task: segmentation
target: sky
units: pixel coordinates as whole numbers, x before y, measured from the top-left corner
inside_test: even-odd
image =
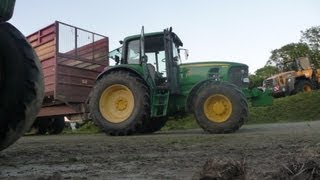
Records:
[[[302,31],[313,26],[320,25],[320,0],[270,0],[266,1],[252,0],[179,0],[130,0],[118,0],[114,1],[108,0],[48,0],[44,1],[38,0],[17,0],[14,15],[10,22],[16,26],[23,34],[28,35],[52,23],[56,20],[104,35],[109,37],[110,51],[120,46],[119,41],[130,35],[140,34],[141,26],[145,26],[145,32],[161,31],[166,28],[171,27],[184,43],[184,48],[189,49],[189,58],[186,62],[217,61],[224,61],[239,62],[247,64],[251,73],[264,66],[271,55],[271,51],[289,43],[298,42]]]

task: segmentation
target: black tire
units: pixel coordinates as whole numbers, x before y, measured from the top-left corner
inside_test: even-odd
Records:
[[[296,85],[295,83],[295,87],[294,94],[304,92],[308,92],[313,90],[314,89],[315,89],[313,85],[310,81],[306,80],[297,80]]]
[[[143,132],[143,125],[148,121],[150,112],[150,100],[149,91],[146,85],[144,84],[142,79],[133,74],[129,72],[119,70],[121,71],[115,71],[103,76],[102,78],[98,80],[92,91],[92,96],[89,103],[91,115],[93,120],[99,128],[100,127],[107,135],[129,135]],[[134,99],[134,107],[130,115],[130,116],[118,123],[112,122],[112,119],[108,119],[104,116],[100,110],[100,99],[107,88],[111,87],[114,85],[120,85],[125,87],[129,89],[133,95]]]
[[[143,129],[142,133],[152,133],[160,130],[166,123],[168,119],[168,117],[161,117],[159,118],[152,118],[147,122],[148,123],[144,125],[144,131]]]
[[[48,133],[51,134],[58,134],[62,133],[63,129],[64,131],[65,124],[64,117],[55,117],[52,122],[48,128]]]
[[[51,118],[37,118],[34,124],[35,129],[37,130],[36,133],[36,134],[41,135],[45,135],[48,131],[48,130],[51,125],[53,121]]]
[[[12,16],[14,9],[15,4],[15,0],[1,0],[0,7],[0,22],[8,21]]]
[[[0,23],[0,66],[1,70],[0,81],[0,96],[1,100],[0,105],[0,151],[13,143],[31,127],[42,103],[44,92],[44,88],[41,67],[40,63],[34,51],[23,35],[13,26],[8,23]]]
[[[212,81],[204,84],[200,87],[195,98],[195,107],[194,114],[196,119],[199,126],[203,128],[206,132],[218,134],[223,133],[230,133],[234,132],[240,128],[247,120],[248,116],[248,104],[245,96],[241,90],[236,86],[232,84],[225,82],[216,82]],[[229,113],[220,122],[214,117],[208,117],[205,112],[205,103],[209,100],[216,96],[220,98],[226,99],[230,102],[229,106]]]

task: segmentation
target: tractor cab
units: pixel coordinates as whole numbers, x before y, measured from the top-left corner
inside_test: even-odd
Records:
[[[123,46],[114,50],[110,54],[110,58],[114,60],[117,65],[129,65],[137,70],[142,72],[144,78],[149,84],[153,86],[157,89],[170,90],[171,93],[179,93],[178,78],[179,73],[180,51],[179,47],[183,45],[181,41],[177,35],[173,33],[171,27],[170,29],[166,29],[162,32],[157,32],[144,34],[144,29],[142,28],[141,34],[127,37],[121,42]]]

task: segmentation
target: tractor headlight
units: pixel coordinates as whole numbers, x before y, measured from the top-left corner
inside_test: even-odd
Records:
[[[250,82],[249,78],[243,78],[243,82],[246,83],[250,83]]]

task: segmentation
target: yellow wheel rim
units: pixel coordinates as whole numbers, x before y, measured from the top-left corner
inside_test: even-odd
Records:
[[[207,99],[204,104],[204,111],[205,115],[209,120],[213,122],[220,123],[227,121],[230,116],[232,112],[232,104],[230,100],[226,96],[222,95],[218,94],[220,95],[213,95],[207,98]]]
[[[312,91],[312,88],[308,85],[304,85],[303,90],[304,92],[308,92]]]
[[[128,119],[131,115],[134,109],[134,98],[133,94],[130,89],[123,85],[117,84],[115,84],[105,89],[100,98],[99,106],[102,116],[108,121],[114,123],[120,123]]]

